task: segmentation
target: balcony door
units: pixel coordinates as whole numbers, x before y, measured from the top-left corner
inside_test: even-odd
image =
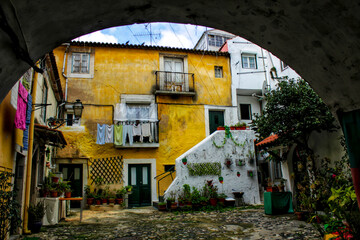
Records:
[[[183,59],[181,58],[171,58],[167,57],[163,59],[165,60],[164,61],[165,79],[165,90],[170,91],[183,91],[185,86],[184,71],[184,66]]]

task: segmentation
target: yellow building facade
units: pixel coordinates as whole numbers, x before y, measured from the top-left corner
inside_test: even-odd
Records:
[[[121,175],[121,179],[110,183],[111,188],[127,185],[147,184],[148,188],[142,189],[150,193],[131,199],[133,205],[148,205],[166,190],[172,180],[170,175],[157,183],[162,176],[156,178],[174,165],[176,158],[204,139],[210,132],[209,110],[223,114],[222,125],[226,124],[227,111],[231,108],[231,77],[228,53],[157,47],[131,45],[74,42],[60,46],[53,50],[61,77],[66,102],[74,102],[79,98],[84,106],[81,120],[73,119],[72,111],[63,110],[64,118],[69,119],[60,129],[64,134],[68,145],[57,153],[57,169],[67,176],[74,172],[81,181],[81,186],[90,185],[94,186],[95,176],[101,177],[105,173],[103,184],[108,176]],[[135,124],[149,123],[151,130],[151,138],[135,139],[131,146],[128,137],[124,146],[111,143],[97,144],[98,124],[118,125]],[[109,168],[111,164],[122,164],[117,170],[106,169],[94,171],[101,165],[100,160]],[[122,156],[121,163],[111,160]]]

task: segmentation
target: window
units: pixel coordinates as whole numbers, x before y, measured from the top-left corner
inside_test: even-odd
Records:
[[[286,69],[287,67],[288,69],[288,65],[282,61],[281,62],[281,69],[282,71]]]
[[[127,104],[126,106],[127,118],[130,120],[148,120],[150,117],[150,105],[145,105],[131,104]]]
[[[192,75],[188,73],[187,59],[187,55],[164,54],[160,53],[160,71],[156,73],[157,83],[157,88],[162,91],[171,92],[185,92],[189,91],[189,79]]]
[[[90,54],[88,53],[73,53],[72,56],[72,67],[71,72],[74,73],[89,73],[90,63]]]
[[[240,104],[240,119],[243,120],[251,120],[251,114],[252,116],[251,109],[251,105],[249,104]]]
[[[211,46],[221,47],[228,38],[229,40],[229,38],[221,36],[213,35],[208,35],[208,45]]]
[[[164,171],[166,172],[171,171],[175,171],[175,165],[164,165]]]
[[[42,90],[42,104],[48,104],[47,103],[48,87],[47,88],[46,80],[44,77],[44,82]],[[41,111],[40,115],[44,122],[46,122],[46,106],[44,105],[45,106],[41,107]]]
[[[214,68],[215,74],[215,78],[223,78],[223,70],[222,66],[215,66]]]
[[[256,56],[255,54],[242,54],[242,68],[249,69],[257,69]]]
[[[208,35],[208,44],[211,46],[215,46],[215,36],[213,35]]]

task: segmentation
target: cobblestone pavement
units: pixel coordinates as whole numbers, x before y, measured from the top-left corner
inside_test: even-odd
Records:
[[[175,212],[160,212],[151,207],[145,208],[127,209],[123,210],[104,212],[98,212],[87,210],[84,211],[83,221],[79,223],[79,213],[54,226],[43,227],[40,233],[27,236],[30,239],[114,239],[118,240],[157,239],[212,239],[216,240],[225,239],[261,239],[265,240],[288,239],[321,239],[318,233],[310,224],[296,220],[294,215],[290,214],[277,216],[266,216],[263,209],[251,209],[245,210],[237,209],[233,209],[221,212],[195,212],[191,213]]]

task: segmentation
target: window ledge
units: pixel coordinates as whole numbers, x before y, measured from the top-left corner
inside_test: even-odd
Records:
[[[159,147],[159,143],[133,143],[133,145],[131,145],[128,143],[124,144],[126,145],[115,145],[114,143],[114,147],[117,148],[157,148]]]
[[[197,94],[194,92],[184,92],[174,91],[170,91],[156,90],[155,93],[157,95],[174,95],[189,96],[194,96]]]

